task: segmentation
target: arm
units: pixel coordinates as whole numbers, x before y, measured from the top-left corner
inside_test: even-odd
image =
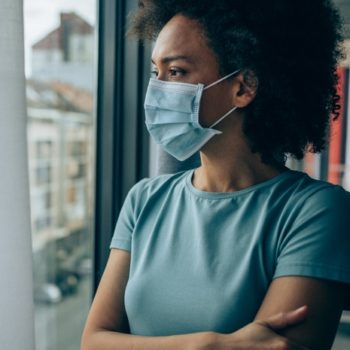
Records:
[[[133,335],[129,334],[129,327],[124,305],[124,293],[129,273],[130,257],[129,252],[118,249],[112,249],[102,278],[88,316],[81,340],[81,350],[139,350],[209,350],[213,349],[232,350],[261,349],[261,345],[277,344],[282,349],[290,349],[301,350],[300,346],[292,346],[282,337],[274,333],[271,329],[279,329],[291,324],[299,323],[305,316],[305,309],[279,315],[262,322],[255,322],[243,328],[241,332],[236,332],[228,335],[211,332],[201,332],[189,334],[171,336],[151,337]],[[265,347],[269,349],[273,347]]]
[[[124,304],[124,295],[126,284],[128,279],[130,262],[130,253],[124,250],[116,249],[112,249],[104,272],[93,302],[86,322],[81,341],[81,350],[111,350],[126,349],[135,350],[139,349],[146,350],[169,350],[192,349],[194,343],[196,344],[198,340],[205,343],[207,333],[199,333],[184,335],[160,337],[148,337],[132,335],[129,334],[129,327]]]
[[[309,312],[306,322],[296,327],[284,330],[280,334],[308,347],[312,350],[329,350],[332,346],[341,314],[348,296],[350,280],[349,275],[350,268],[349,251],[350,243],[348,210],[350,203],[350,194],[340,187],[328,185],[311,193],[302,200],[298,197],[292,198],[293,209],[288,212],[276,251],[276,262],[275,277],[271,283],[255,319],[265,318],[272,314],[302,305],[307,304],[309,308]]]
[[[301,305],[307,304],[309,309],[308,316],[305,322],[297,326],[280,331],[279,333],[289,339],[305,346],[312,350],[329,350],[332,346],[345,300],[346,291],[347,285],[319,279],[289,276],[275,279],[271,284],[263,302],[256,316],[256,319],[264,319],[278,312],[289,310]]]

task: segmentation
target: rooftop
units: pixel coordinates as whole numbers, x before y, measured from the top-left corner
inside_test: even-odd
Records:
[[[39,81],[30,78],[27,82],[27,101],[28,107],[37,108],[45,108],[76,112],[89,113],[93,113],[94,105],[94,101],[92,93],[72,85],[60,82],[53,81],[48,83]]]
[[[84,19],[72,11],[68,13],[60,13],[60,26],[48,34],[32,46],[32,50],[46,50],[55,49],[64,50],[64,39],[65,35],[77,34],[84,35],[90,35],[94,33],[94,28]]]

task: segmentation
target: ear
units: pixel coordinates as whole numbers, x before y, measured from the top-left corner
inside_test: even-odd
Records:
[[[239,108],[243,108],[248,106],[252,102],[256,96],[258,89],[258,80],[255,74],[252,70],[245,70],[235,77],[233,87],[232,86],[233,92],[233,105]]]

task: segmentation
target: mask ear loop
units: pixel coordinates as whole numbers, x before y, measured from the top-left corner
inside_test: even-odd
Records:
[[[225,118],[234,111],[238,108],[237,106],[235,107],[230,110],[222,117],[217,121],[208,128],[212,128],[218,124]]]
[[[216,81],[209,85],[203,88],[205,89],[202,90],[205,90],[215,85],[220,83],[222,81],[239,72],[241,70],[239,69],[225,76],[217,81]],[[238,108],[237,106],[235,107],[234,107],[230,110],[223,116],[217,121],[208,128],[212,128],[218,124],[230,114]]]
[[[218,84],[224,80],[235,74],[239,72],[241,70],[237,70],[229,74],[214,82],[209,85],[205,86],[203,90],[209,89],[209,88]]]

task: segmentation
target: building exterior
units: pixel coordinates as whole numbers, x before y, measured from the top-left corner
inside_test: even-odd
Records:
[[[28,143],[31,207],[33,257],[36,285],[54,281],[58,273],[63,267],[72,269],[83,258],[91,251],[93,204],[94,135],[94,127],[92,95],[75,87],[61,83],[46,83],[29,80],[27,84],[28,124]],[[41,263],[46,260],[46,264]]]
[[[32,46],[32,74],[31,78],[41,81],[58,81],[72,84],[93,92],[95,79],[93,75],[94,49],[95,43],[94,28],[85,20],[73,12],[60,14],[60,26],[48,34],[43,38]]]

